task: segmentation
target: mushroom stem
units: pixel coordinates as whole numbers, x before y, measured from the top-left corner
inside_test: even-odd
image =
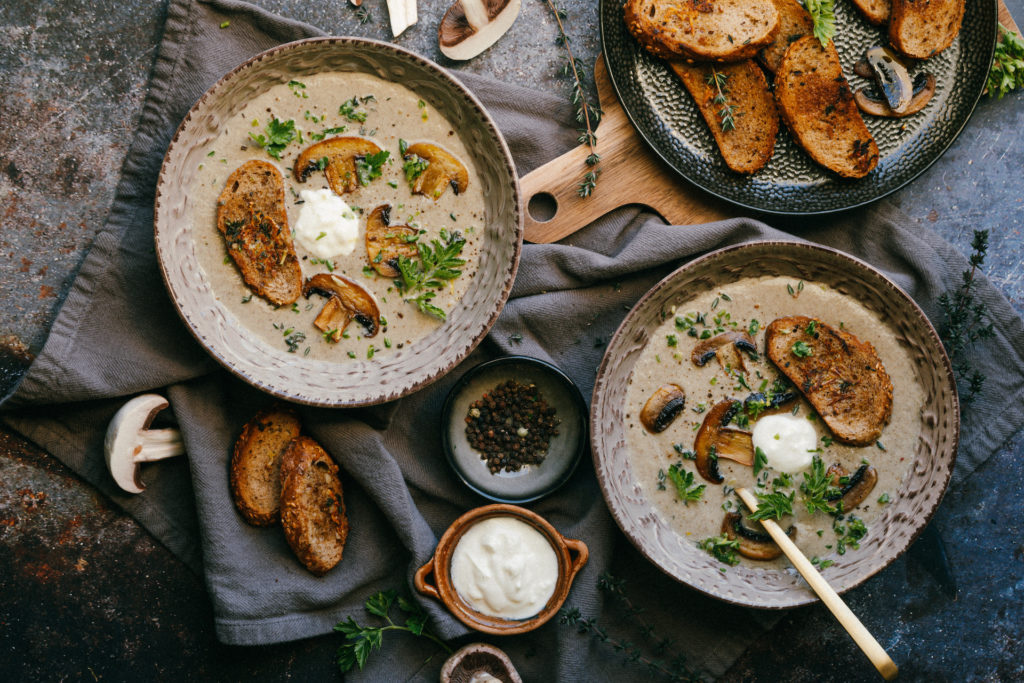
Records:
[[[178,430],[169,428],[165,429],[149,430],[142,433],[142,449],[134,458],[134,462],[152,462],[184,454],[185,450],[183,441]]]
[[[489,22],[488,12],[482,0],[459,0],[464,12],[467,21],[474,29],[478,30]]]
[[[387,3],[392,33],[394,37],[398,37],[404,30],[418,22],[416,0],[387,0]]]

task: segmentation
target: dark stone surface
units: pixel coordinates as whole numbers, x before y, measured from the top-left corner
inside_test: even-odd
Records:
[[[204,583],[135,524],[57,462],[12,433],[0,432],[0,680],[199,678],[321,679],[333,677],[333,635],[274,647],[232,648],[216,644]],[[115,2],[108,0],[8,1],[0,4],[0,294],[0,347],[37,351],[94,234],[107,215],[132,130],[140,110],[165,11],[163,1]],[[1024,439],[1020,434],[944,500],[933,522],[945,540],[960,592],[955,600],[943,593],[915,549],[847,597],[851,606],[902,667],[901,681],[1024,680],[1024,530],[1018,513],[1024,506]],[[983,100],[961,137],[934,167],[894,198],[921,228],[935,230],[967,254],[973,229],[990,229],[992,246],[985,271],[1019,311],[1024,311],[1021,169],[1024,165],[1024,94],[1014,94],[1001,101]],[[729,673],[728,681],[878,680],[863,656],[822,606],[789,611],[768,638],[752,646]],[[564,60],[550,11],[542,0],[523,0],[522,14],[506,38],[463,69],[550,91],[568,92],[559,70]],[[385,0],[364,0],[372,21],[362,26],[347,3],[267,0],[258,4],[336,32],[389,39]],[[582,63],[592,64],[599,51],[596,1],[564,0],[573,47]],[[448,0],[419,0],[420,21],[396,42],[451,66],[436,51],[436,26]],[[1012,13],[1024,18],[1024,0],[1008,1]],[[0,386],[10,369],[0,358]]]

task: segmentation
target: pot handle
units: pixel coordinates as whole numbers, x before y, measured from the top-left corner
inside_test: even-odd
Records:
[[[582,569],[589,559],[589,549],[583,541],[575,539],[569,539],[562,537],[571,555],[575,552],[575,557],[572,561],[569,578],[570,584],[578,572]]]
[[[428,577],[432,576],[434,572],[434,568],[435,558],[432,556],[428,561],[415,572],[414,579],[414,585],[417,591],[434,599],[443,602],[436,586],[428,581]]]

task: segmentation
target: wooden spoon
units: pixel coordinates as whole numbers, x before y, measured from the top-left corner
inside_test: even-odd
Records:
[[[802,552],[789,538],[778,524],[772,520],[761,520],[761,523],[775,542],[815,592],[870,660],[885,680],[892,680],[899,674],[897,666],[857,617]],[[736,492],[751,512],[756,512],[759,504],[754,494],[746,488],[737,488]]]

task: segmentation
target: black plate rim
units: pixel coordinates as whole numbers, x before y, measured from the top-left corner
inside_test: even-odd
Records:
[[[638,123],[631,108],[626,106],[621,87],[615,76],[615,71],[612,67],[606,43],[604,13],[606,2],[622,3],[622,0],[600,0],[598,8],[602,55],[610,81],[619,103],[637,134],[643,139],[647,147],[651,151],[675,173],[693,186],[708,194],[737,206],[760,213],[782,216],[819,216],[833,214],[865,206],[878,201],[905,187],[918,178],[935,164],[960,136],[971,118],[986,88],[984,84],[978,89],[973,98],[969,99],[970,104],[963,122],[945,144],[917,171],[901,182],[869,199],[831,209],[799,211],[775,209],[746,203],[721,193],[696,181],[677,167],[648,136]],[[988,56],[984,61],[989,65],[990,71],[998,38],[998,29],[994,34]],[[988,0],[990,7],[991,21],[998,26],[998,0]]]

